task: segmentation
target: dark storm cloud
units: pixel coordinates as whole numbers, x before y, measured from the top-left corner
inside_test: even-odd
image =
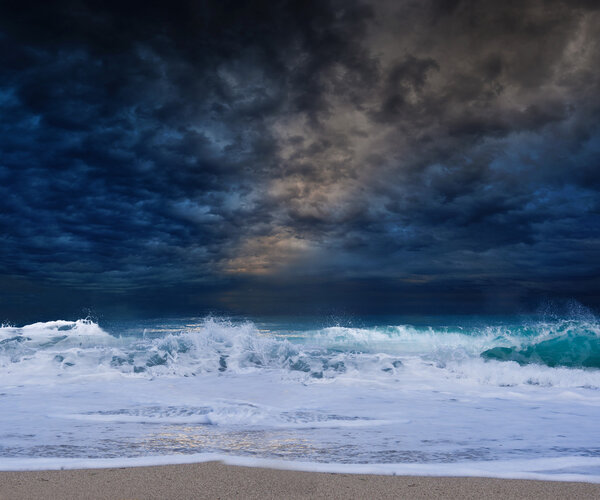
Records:
[[[0,270],[4,276],[85,289],[122,290],[132,287],[226,287],[240,291],[254,285],[278,290],[278,279],[301,280],[305,287],[367,279],[396,291],[424,290],[433,297],[449,287],[492,289],[498,285],[557,293],[567,280],[574,284],[565,293],[589,295],[598,280],[600,157],[599,9],[595,2],[530,1],[526,2],[413,1],[381,2],[46,2],[7,2],[0,7]]]

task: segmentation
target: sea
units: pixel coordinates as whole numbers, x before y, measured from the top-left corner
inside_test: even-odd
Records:
[[[3,325],[0,329],[0,470],[16,470],[115,467],[186,463],[219,460],[232,464],[328,472],[500,477],[600,482],[600,318],[581,308],[564,315],[541,313],[515,316],[357,317],[196,317],[115,321],[104,319],[56,319],[24,325]]]

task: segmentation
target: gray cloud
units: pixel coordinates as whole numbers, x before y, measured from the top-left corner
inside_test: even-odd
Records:
[[[580,283],[564,293],[588,295],[598,279],[600,158],[599,45],[600,12],[595,2],[537,1],[517,2],[380,2],[171,3],[164,7],[140,3],[56,2],[46,5],[11,4],[0,7],[0,155],[0,274],[76,288],[116,291],[144,287],[222,287],[271,286],[280,279],[305,280],[319,288],[324,281],[369,280],[405,290],[421,288],[441,294],[454,282],[459,288],[508,286],[559,294],[564,279]]]

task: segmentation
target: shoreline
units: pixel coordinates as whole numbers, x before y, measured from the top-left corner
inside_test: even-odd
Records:
[[[600,484],[596,483],[474,477],[452,477],[311,472],[231,465],[216,461],[187,464],[86,469],[19,471],[0,471],[0,499],[101,499],[142,498],[146,499],[227,498],[263,499],[274,498],[485,498],[600,498]]]
[[[299,472],[374,476],[449,477],[501,479],[514,480],[531,480],[557,482],[579,482],[600,484],[600,474],[582,474],[573,471],[573,467],[600,469],[600,457],[556,457],[537,459],[436,463],[346,463],[307,462],[274,458],[264,458],[216,453],[197,453],[177,455],[151,455],[139,457],[119,458],[64,458],[58,459],[49,457],[23,458],[3,458],[0,462],[0,472],[20,472],[113,469],[186,465],[206,463],[219,463],[230,466]]]

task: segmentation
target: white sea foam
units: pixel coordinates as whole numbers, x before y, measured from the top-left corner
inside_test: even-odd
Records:
[[[0,328],[0,367],[5,368],[5,377],[16,379],[21,383],[40,382],[40,377],[51,383],[52,376],[61,376],[64,380],[92,376],[131,376],[137,378],[151,378],[159,376],[184,377],[216,372],[240,374],[268,370],[278,370],[283,378],[315,383],[322,379],[341,378],[395,384],[398,378],[430,381],[432,373],[434,378],[501,386],[534,385],[547,386],[600,388],[600,370],[552,367],[535,364],[521,366],[514,362],[501,362],[481,359],[480,354],[487,349],[535,343],[562,335],[577,326],[567,322],[551,325],[541,324],[538,329],[523,329],[516,333],[508,327],[485,327],[474,332],[432,328],[418,329],[408,326],[396,326],[367,329],[334,327],[305,332],[295,344],[284,338],[261,333],[252,323],[234,324],[209,318],[190,328],[152,338],[134,336],[126,337],[111,335],[89,320],[44,322],[25,326]],[[593,323],[586,326],[588,332],[597,335],[598,327]]]
[[[80,337],[87,337],[106,338],[110,335],[102,329],[94,322],[88,319],[81,319],[74,321],[59,320],[44,322],[38,322],[20,327],[4,326],[0,327],[0,340],[17,336],[27,337],[33,340],[39,340],[57,336]]]
[[[140,467],[166,465],[200,463],[218,461],[228,465],[326,473],[432,476],[447,477],[479,477],[600,483],[600,459],[596,457],[587,457],[569,456],[552,459],[539,459],[484,462],[465,462],[458,464],[343,464],[276,460],[227,455],[214,453],[201,453],[188,455],[150,456],[131,458],[86,459],[78,458],[36,458],[4,459],[2,470],[11,471],[36,470],[56,470],[91,469],[121,467]],[[595,471],[593,473],[583,474],[572,471],[574,469]]]
[[[250,322],[231,322],[210,318],[173,327],[157,324],[136,328],[104,329],[89,320],[57,321],[0,329],[0,406],[11,409],[0,413],[0,469],[90,466],[112,463],[107,458],[118,456],[117,464],[172,463],[209,457],[257,464],[276,459],[272,466],[328,471],[465,475],[496,475],[500,477],[581,478],[592,480],[600,476],[600,432],[596,426],[600,408],[600,370],[482,359],[481,353],[492,348],[524,348],[552,339],[589,338],[599,335],[596,320],[569,320],[508,326],[425,328],[401,325],[360,328],[332,327],[283,333],[260,329]]]

